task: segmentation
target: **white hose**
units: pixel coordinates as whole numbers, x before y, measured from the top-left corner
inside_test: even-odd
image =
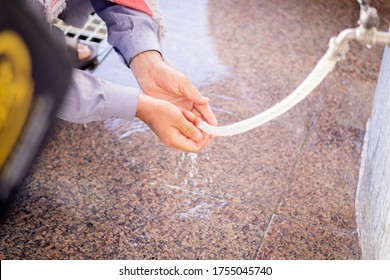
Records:
[[[315,67],[305,80],[287,97],[267,110],[248,119],[229,125],[217,127],[209,125],[209,124],[203,121],[197,126],[202,130],[212,135],[219,136],[230,136],[246,132],[272,120],[281,115],[289,110],[309,95],[323,80],[333,69],[337,62],[337,58],[334,54],[334,50],[331,46],[323,57],[318,62]]]

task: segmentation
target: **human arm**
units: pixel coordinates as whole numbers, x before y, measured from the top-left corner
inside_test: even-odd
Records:
[[[158,36],[158,26],[148,14],[137,10],[118,5],[106,0],[90,0],[93,7],[96,12],[103,20],[107,26],[108,34],[108,41],[123,58],[127,66],[129,64],[133,57],[142,52],[149,50],[154,50],[161,53],[161,48]]]
[[[132,121],[135,116],[139,118],[147,124],[166,146],[189,152],[197,152],[207,144],[209,139],[208,135],[201,133],[196,127],[200,120],[195,116],[189,112],[182,112],[175,106],[168,102],[150,97],[141,93],[140,89],[127,87],[105,81],[95,77],[85,72],[75,69],[72,75],[72,79],[67,94],[59,111],[56,117],[75,123],[85,123],[93,121],[102,121],[112,117],[116,117],[127,120]]]
[[[130,67],[142,90],[145,94],[168,101],[182,109],[189,110],[212,125],[217,125],[216,118],[209,105],[207,98],[203,98],[199,92],[184,75],[180,73],[171,67],[162,59],[160,46],[158,40],[158,27],[151,17],[145,13],[114,4],[104,0],[91,0],[94,7],[97,12],[103,19],[106,23],[108,28],[108,40],[123,57],[125,61]]]
[[[138,97],[141,91],[137,88],[126,87],[97,78],[84,71],[73,69],[72,78],[66,95],[57,116],[62,119],[72,122],[79,123],[85,123],[93,121],[101,121],[112,117],[116,117],[127,120],[132,121],[135,116],[138,104]]]

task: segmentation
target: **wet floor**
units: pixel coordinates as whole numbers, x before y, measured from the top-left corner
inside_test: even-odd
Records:
[[[0,258],[5,259],[308,259],[360,259],[360,253],[354,206],[361,151],[383,49],[374,47],[371,51],[352,43],[352,51],[328,78],[302,103],[274,121],[242,135],[214,139],[212,145],[197,155],[184,153],[163,147],[149,129],[138,120],[131,124],[118,120],[81,125],[59,122],[50,141],[34,164],[22,184],[13,206],[0,226]],[[169,32],[163,46],[173,65],[190,77],[205,96],[209,96],[220,124],[228,124],[257,114],[277,102],[293,90],[308,74],[325,51],[329,38],[344,28],[356,26],[359,9],[355,1],[334,1],[290,0],[263,1],[211,0],[192,3],[161,1]],[[135,81],[124,72],[119,75],[109,69],[118,61],[111,53],[95,73],[127,85]],[[382,29],[390,21],[382,16]]]

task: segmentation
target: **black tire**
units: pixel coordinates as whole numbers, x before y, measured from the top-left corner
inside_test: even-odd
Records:
[[[0,208],[4,210],[12,194],[25,175],[38,152],[47,138],[54,121],[56,113],[66,92],[71,76],[71,68],[66,56],[64,45],[59,39],[54,38],[50,31],[49,26],[44,19],[44,15],[36,11],[26,4],[27,1],[19,0],[0,0],[0,34],[4,32],[10,32],[17,35],[24,43],[28,50],[32,64],[32,78],[34,86],[32,100],[27,116],[22,129],[10,153],[6,158],[5,162],[0,168]]]

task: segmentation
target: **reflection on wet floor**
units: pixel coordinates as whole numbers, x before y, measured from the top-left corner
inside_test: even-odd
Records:
[[[166,36],[163,42],[163,49],[164,53],[173,67],[187,76],[196,86],[211,84],[230,75],[226,66],[222,64],[217,54],[214,41],[210,34],[208,22],[208,0],[189,1],[164,0],[160,2],[160,7],[165,18],[166,31]]]
[[[369,50],[354,45],[348,57],[315,91],[308,99],[277,120],[242,135],[214,139],[212,145],[197,155],[187,154],[165,148],[145,125],[135,122],[131,127],[128,122],[113,120],[102,123],[92,123],[87,126],[59,122],[53,137],[36,162],[22,185],[13,208],[0,226],[0,258],[72,259],[360,259],[354,211],[354,202],[365,123],[369,115],[382,50],[377,48]],[[354,1],[320,1],[304,0],[246,1],[224,0],[196,1],[164,1],[162,6],[171,35],[167,35],[165,46],[173,65],[186,72],[204,94],[209,97],[220,124],[228,124],[251,116],[273,105],[294,89],[312,69],[327,47],[328,39],[344,28],[356,25],[359,9]],[[128,69],[116,67],[120,61],[112,52],[95,73],[125,84],[131,83]],[[383,27],[390,19],[382,17]],[[206,42],[198,44],[197,38],[204,38]]]
[[[188,2],[169,0],[164,0],[160,2],[160,8],[164,16],[164,25],[167,31],[162,42],[162,50],[165,57],[170,64],[176,69],[187,76],[195,86],[200,86],[210,84],[230,75],[228,69],[220,61],[215,49],[214,41],[210,34],[208,23],[208,0],[201,0],[194,2]],[[111,52],[108,57],[99,68],[94,71],[95,75],[102,78],[125,85],[132,86],[137,86],[137,82],[129,73],[127,68],[114,52]]]
[[[139,133],[145,132],[149,130],[149,127],[139,119],[136,119],[131,123],[128,121],[120,119],[110,119],[104,122],[106,128],[115,135],[121,140],[125,139],[129,137],[134,134]]]
[[[192,2],[179,2],[172,0],[164,0],[160,2],[160,8],[164,16],[164,24],[166,28],[165,38],[162,42],[162,49],[165,57],[170,64],[176,69],[187,76],[193,84],[199,87],[216,82],[231,75],[226,67],[220,61],[216,51],[214,41],[210,34],[208,23],[208,0],[203,0]],[[102,65],[93,71],[96,76],[124,85],[138,87],[138,85],[136,81],[122,61],[113,50],[109,55],[102,63]],[[127,137],[134,133],[142,132],[148,129],[141,121],[135,120],[133,124],[120,120],[109,120],[105,122],[107,127],[122,139]],[[222,108],[217,106],[213,106],[214,111],[234,115],[234,112]],[[221,98],[225,100],[234,100],[234,97],[226,96],[222,94],[209,95],[213,98]]]

